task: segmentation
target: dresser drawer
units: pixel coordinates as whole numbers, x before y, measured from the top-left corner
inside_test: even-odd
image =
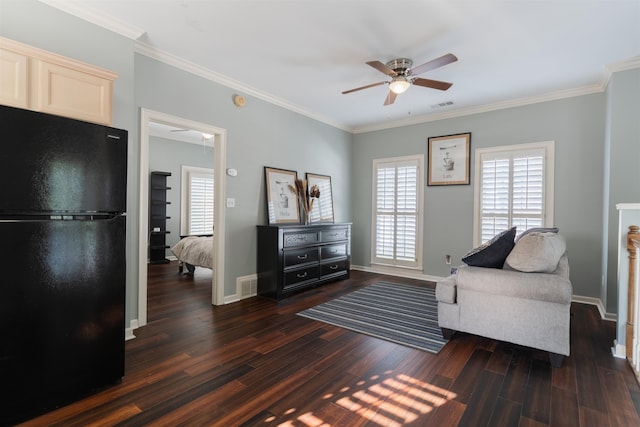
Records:
[[[310,248],[306,248],[290,250],[286,250],[284,253],[284,261],[285,267],[311,262],[315,262],[318,261],[318,247],[312,247]]]
[[[319,233],[321,234],[320,240],[323,242],[329,242],[341,240],[348,240],[348,228],[331,228],[333,229],[323,230]]]
[[[329,245],[321,247],[321,259],[324,260],[341,257],[347,256],[347,243],[340,243],[342,244]]]
[[[319,239],[318,232],[301,232],[297,233],[287,233],[283,235],[283,246],[286,247],[304,246],[306,245],[318,243]]]
[[[327,276],[345,274],[347,273],[347,259],[338,260],[333,262],[329,262],[325,263],[320,266],[321,270],[320,276],[323,278]]]
[[[283,289],[292,288],[301,285],[310,281],[316,281],[319,277],[319,268],[317,264],[316,265],[285,272],[284,279],[284,284]]]

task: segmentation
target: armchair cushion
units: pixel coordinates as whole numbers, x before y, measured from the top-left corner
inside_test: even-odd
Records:
[[[538,232],[549,233],[558,233],[559,229],[556,227],[533,227],[535,228],[530,228],[526,230],[515,239],[516,244],[517,243],[519,239],[520,239],[530,233]]]
[[[569,279],[558,274],[538,273],[524,273],[512,270],[501,270],[498,275],[494,270],[477,267],[461,266],[457,272],[457,292],[466,291],[473,291],[488,294],[517,298],[523,300],[535,300],[568,305],[571,301],[572,295],[572,286]],[[439,287],[441,282],[437,282]]]
[[[513,248],[516,231],[516,226],[498,234],[490,240],[467,253],[462,259],[464,263],[470,266],[502,269],[505,261],[505,260]]]
[[[564,237],[558,233],[532,232],[523,236],[517,240],[513,249],[506,258],[505,265],[512,269],[523,272],[534,273],[551,273],[557,268],[559,260],[566,251],[566,243]]]

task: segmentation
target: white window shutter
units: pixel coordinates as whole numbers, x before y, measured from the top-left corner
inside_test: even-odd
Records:
[[[482,224],[482,242],[489,240],[498,233],[508,228],[509,220],[509,194],[510,190],[509,179],[509,164],[508,160],[502,159],[487,160],[482,162],[482,184],[481,188]]]
[[[484,243],[500,232],[516,226],[518,235],[529,228],[535,227],[552,226],[552,215],[549,211],[552,207],[553,172],[548,169],[553,167],[553,142],[489,149],[480,149],[476,151],[476,162],[479,191],[475,193],[479,200],[476,204],[479,208],[476,219],[477,228],[476,243]]]
[[[421,220],[419,209],[421,205],[422,189],[421,158],[414,156],[410,158],[394,159],[385,159],[374,162],[374,249],[372,253],[372,263],[413,268],[421,268],[421,242],[420,238]]]
[[[214,218],[214,184],[213,175],[198,173],[189,173],[189,187],[188,192],[189,196],[188,213],[188,234],[194,235],[209,234],[213,234]]]

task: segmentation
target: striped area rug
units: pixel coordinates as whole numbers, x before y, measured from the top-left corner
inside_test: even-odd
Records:
[[[316,320],[417,349],[438,353],[448,340],[442,338],[437,318],[437,303],[435,299],[435,289],[387,282],[378,282],[364,288],[298,313],[298,315]]]

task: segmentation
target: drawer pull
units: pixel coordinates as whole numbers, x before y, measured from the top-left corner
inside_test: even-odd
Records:
[[[308,273],[306,272],[302,273],[298,273],[297,276],[297,277],[301,279],[307,277]]]
[[[340,267],[337,265],[331,265],[328,267],[332,270],[336,270]]]
[[[307,259],[308,258],[308,254],[303,254],[305,255],[298,255],[297,258],[301,260]]]

